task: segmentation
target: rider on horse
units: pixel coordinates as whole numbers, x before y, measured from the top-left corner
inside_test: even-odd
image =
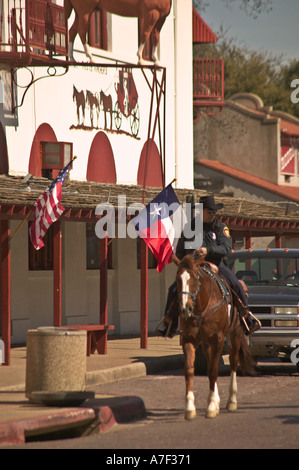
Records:
[[[190,242],[183,233],[179,240],[176,251],[176,256],[181,260],[185,255],[193,253],[196,256],[201,257],[205,256],[206,261],[212,263],[218,267],[218,273],[227,283],[232,290],[237,296],[238,301],[237,306],[243,320],[244,328],[246,334],[250,334],[260,328],[258,320],[254,317],[248,309],[246,296],[242,285],[230,269],[225,264],[225,258],[231,253],[232,247],[232,241],[228,227],[223,223],[219,222],[216,217],[217,211],[223,208],[223,203],[216,204],[213,196],[205,196],[200,198],[200,202],[203,206],[202,220],[203,224],[203,245],[195,250],[186,248],[186,242]],[[164,328],[158,331],[158,335],[173,337],[176,332],[178,324],[178,316],[169,314],[170,307],[176,296],[177,290],[175,282],[169,288],[164,320]],[[191,223],[191,228],[197,225],[194,218]],[[169,329],[169,321],[173,321]]]

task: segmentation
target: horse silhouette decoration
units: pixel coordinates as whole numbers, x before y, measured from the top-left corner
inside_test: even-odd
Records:
[[[143,25],[140,37],[140,41],[137,53],[138,59],[138,64],[142,65],[144,62],[142,56],[144,47],[152,32],[153,44],[151,57],[155,65],[159,65],[157,50],[160,36],[160,32],[169,13],[171,8],[172,0],[64,0],[64,6],[66,19],[70,19],[69,18],[73,9],[75,10],[75,20],[69,31],[69,44],[68,55],[70,60],[74,60],[73,53],[73,47],[75,38],[78,33],[82,42],[86,56],[92,61],[92,55],[86,39],[89,19],[92,13],[99,8],[111,13],[126,17],[136,17],[140,19]]]

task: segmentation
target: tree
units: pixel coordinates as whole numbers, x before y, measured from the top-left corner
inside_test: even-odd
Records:
[[[299,78],[299,61],[294,60],[284,64],[282,55],[274,55],[267,52],[263,52],[251,50],[246,46],[242,46],[236,45],[235,39],[227,39],[226,34],[223,30],[219,32],[217,44],[199,45],[194,45],[194,56],[205,58],[220,58],[224,59],[224,83],[225,99],[229,99],[235,93],[245,92],[257,94],[264,102],[265,106],[272,106],[276,110],[284,111],[293,115],[299,117],[299,105],[291,102],[291,94],[293,90],[291,86],[292,79]]]
[[[238,6],[247,14],[256,18],[262,13],[271,11],[272,7],[272,0],[222,0],[226,5],[227,7]],[[204,11],[206,7],[210,2],[209,0],[193,0],[193,4],[196,9],[200,12]]]

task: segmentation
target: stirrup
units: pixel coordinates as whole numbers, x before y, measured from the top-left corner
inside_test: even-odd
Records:
[[[247,332],[250,333],[251,330],[250,329],[245,319],[241,314],[240,317]]]
[[[165,336],[160,333],[159,329],[158,329],[163,322],[168,323],[167,321],[165,322],[166,317],[164,316],[157,325],[155,329],[155,333],[157,336],[168,337],[173,321],[171,318],[166,331]]]

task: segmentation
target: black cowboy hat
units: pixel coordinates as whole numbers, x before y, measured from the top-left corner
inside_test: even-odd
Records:
[[[203,204],[203,209],[208,209],[212,210],[217,211],[223,208],[225,206],[221,203],[216,204],[213,196],[204,196],[200,198],[199,202],[202,204]]]

